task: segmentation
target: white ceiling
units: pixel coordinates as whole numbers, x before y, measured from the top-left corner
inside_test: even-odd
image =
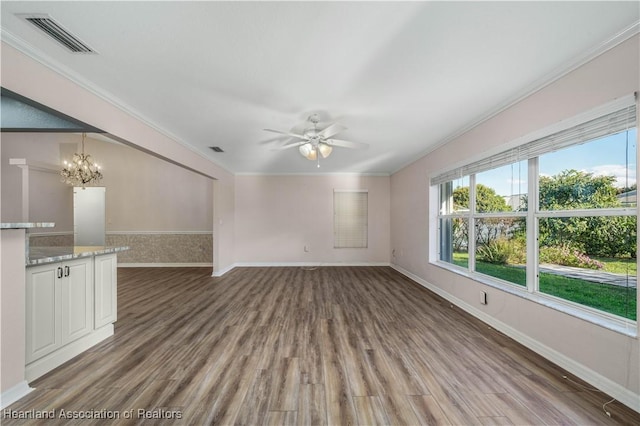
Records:
[[[588,57],[621,32],[638,32],[639,2],[204,2],[1,2],[2,39],[76,80],[234,173],[315,173],[342,172],[390,174],[487,116],[532,91]],[[300,129],[311,112],[318,112],[325,122],[337,120],[349,128],[335,137],[370,144],[367,150],[338,149],[317,168],[314,162],[304,159],[295,149],[272,151],[286,141],[262,130],[266,128],[285,130]],[[95,55],[72,54],[14,14],[36,12],[49,14],[99,53]],[[224,153],[213,153],[208,146],[222,146]]]

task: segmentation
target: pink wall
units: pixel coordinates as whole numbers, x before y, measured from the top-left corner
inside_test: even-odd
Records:
[[[639,37],[635,36],[476,127],[391,176],[391,247],[396,249],[394,264],[509,327],[525,337],[560,354],[595,377],[603,377],[615,389],[618,385],[621,393],[640,401],[640,355],[638,339],[593,324],[533,302],[484,285],[429,263],[429,241],[433,249],[436,237],[429,232],[429,211],[435,208],[429,205],[428,181],[432,174],[537,130],[601,105],[620,97],[627,96],[640,89],[640,46]],[[489,293],[489,305],[480,305],[478,294],[481,289]],[[640,410],[640,402],[634,407]]]
[[[389,263],[389,221],[390,217],[389,198],[389,177],[342,175],[323,176],[237,176],[235,191],[236,228],[235,235],[236,262],[242,263],[317,262],[338,263]],[[369,233],[367,249],[333,249],[333,193],[334,189],[368,189]],[[310,251],[303,251],[306,245]]]
[[[233,175],[203,156],[198,154],[100,97],[96,94],[48,68],[3,42],[1,46],[1,60],[2,66],[1,83],[3,87],[105,131],[114,136],[156,156],[181,165],[218,180],[222,182],[219,199],[214,200],[214,209],[224,216],[217,219],[232,224],[234,220],[233,204],[226,206],[216,206],[215,204],[232,200],[233,196],[226,193],[233,190]],[[220,232],[216,238],[214,228],[215,251],[225,253],[220,255],[218,264],[214,262],[215,269],[225,269],[233,263],[233,232]]]

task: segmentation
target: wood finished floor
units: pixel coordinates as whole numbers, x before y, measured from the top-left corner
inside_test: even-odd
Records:
[[[312,271],[298,268],[238,268],[220,278],[210,278],[210,268],[153,268],[119,269],[119,315],[115,335],[31,384],[37,389],[10,408],[14,410],[138,410],[180,410],[181,420],[164,420],[165,424],[323,425],[376,424],[532,425],[553,424],[640,424],[640,415],[617,402],[607,405],[612,417],[605,416],[601,407],[610,397],[583,389],[588,385],[387,267],[323,267]],[[39,423],[4,419],[3,424]],[[145,420],[146,424],[158,424],[159,420]],[[581,385],[562,378],[565,374]]]

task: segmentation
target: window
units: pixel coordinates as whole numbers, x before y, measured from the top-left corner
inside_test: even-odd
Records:
[[[368,191],[342,191],[334,190],[334,248],[368,248]]]
[[[514,288],[613,319],[636,320],[637,311],[636,258],[637,224],[636,181],[637,135],[635,102],[627,100],[625,106],[610,107],[608,111],[585,121],[522,144],[510,150],[433,177],[431,183],[438,186],[440,207],[438,215],[438,262],[489,282],[502,283]]]

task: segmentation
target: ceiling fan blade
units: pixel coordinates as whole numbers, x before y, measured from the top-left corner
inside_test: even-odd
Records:
[[[297,139],[308,140],[304,135],[295,134],[293,133],[270,129],[262,129],[265,131],[281,134],[297,138]]]
[[[319,134],[322,138],[327,139],[334,135],[343,131],[347,129],[348,128],[338,123],[333,123],[321,131],[320,130]]]
[[[326,142],[330,145],[341,147],[350,148],[361,149],[365,149],[369,147],[369,144],[358,142],[354,142],[336,139],[327,139]]]
[[[272,148],[271,150],[274,151],[278,151],[283,150],[294,147],[300,146],[303,142],[296,141],[279,147]]]

